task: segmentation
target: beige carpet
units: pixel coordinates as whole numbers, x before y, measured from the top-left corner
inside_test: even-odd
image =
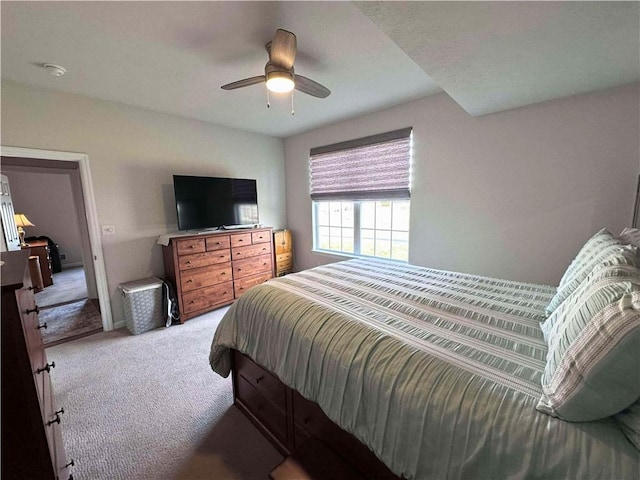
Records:
[[[94,302],[88,299],[78,301],[55,307],[51,307],[41,310],[39,314],[40,324],[47,324],[47,329],[41,329],[43,340],[45,345],[51,345],[65,339],[102,330],[102,320],[101,315]]]
[[[83,267],[71,267],[73,268],[63,269],[61,272],[53,274],[53,285],[44,288],[42,291],[35,294],[36,301],[40,308],[61,304],[87,298],[88,296],[85,274]]]
[[[232,404],[231,378],[223,379],[211,370],[208,363],[208,353],[215,329],[226,308],[190,320],[183,325],[157,329],[135,336],[130,335],[126,329],[96,334],[47,349],[48,360],[57,363],[51,377],[58,407],[66,409],[61,423],[67,455],[75,460],[74,479],[154,479],[266,479],[268,473],[283,459],[274,448]]]

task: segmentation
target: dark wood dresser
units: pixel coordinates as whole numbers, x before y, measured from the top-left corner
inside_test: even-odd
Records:
[[[273,252],[271,227],[258,229],[232,230],[201,234],[177,236],[171,239],[168,246],[163,246],[165,275],[175,286],[179,305],[181,322],[232,302],[253,286],[263,283],[273,277]]]
[[[1,436],[2,460],[1,473],[2,479],[72,479],[71,464],[67,462],[62,439],[60,424],[64,416],[64,409],[56,407],[49,373],[55,368],[54,362],[48,364],[40,330],[45,326],[40,324],[28,267],[29,250],[9,252],[2,252],[1,258],[4,263],[1,267],[2,289],[1,346],[1,381],[2,391]]]

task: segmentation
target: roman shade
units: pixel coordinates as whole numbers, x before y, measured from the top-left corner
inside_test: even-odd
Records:
[[[410,193],[411,127],[399,130],[311,149],[310,156],[310,192],[312,200],[356,200],[409,199]]]

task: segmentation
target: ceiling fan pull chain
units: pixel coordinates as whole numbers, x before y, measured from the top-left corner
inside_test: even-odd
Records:
[[[269,90],[270,89],[266,88],[267,100],[267,108],[270,108],[270,101]]]
[[[294,106],[294,92],[292,89],[291,94],[291,114],[292,116],[295,115]]]

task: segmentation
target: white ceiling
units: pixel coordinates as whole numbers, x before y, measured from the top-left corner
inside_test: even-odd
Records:
[[[444,90],[470,114],[479,115],[568,95],[610,87],[640,80],[640,2],[137,2],[1,2],[2,23],[2,78],[50,89],[79,94],[284,138],[323,125],[395,105]],[[271,108],[267,110],[265,88],[261,85],[225,92],[219,86],[236,80],[262,74],[267,57],[264,45],[279,27],[295,32],[298,40],[296,72],[326,85],[333,93],[325,100],[295,93],[295,116],[290,115],[290,96],[271,96]],[[42,62],[63,65],[69,73],[56,79],[41,68]]]

